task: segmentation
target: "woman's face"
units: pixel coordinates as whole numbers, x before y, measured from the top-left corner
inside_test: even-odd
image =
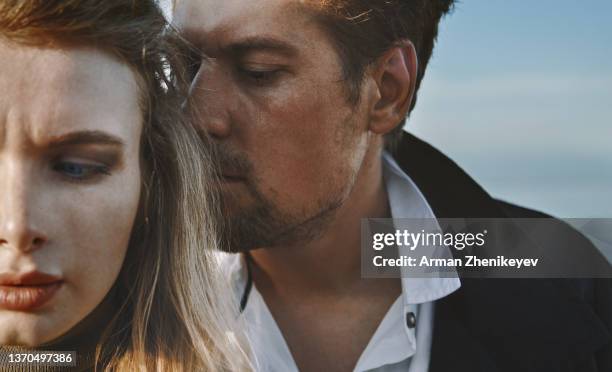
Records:
[[[100,304],[116,280],[123,263],[138,206],[141,183],[139,160],[139,147],[142,125],[137,78],[131,69],[108,54],[91,49],[66,48],[48,49],[13,44],[0,38],[0,193],[0,344],[33,346],[51,341],[67,332]]]

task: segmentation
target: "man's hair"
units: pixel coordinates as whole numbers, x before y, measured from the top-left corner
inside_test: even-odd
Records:
[[[379,57],[402,40],[409,40],[415,45],[418,61],[418,68],[414,96],[409,112],[415,107],[417,93],[431,55],[438,32],[438,24],[441,18],[452,9],[455,0],[318,0],[316,7],[317,18],[329,35],[337,50],[342,62],[344,79],[347,84],[349,102],[356,104],[360,98],[360,90],[366,68]],[[401,138],[405,118],[386,138],[386,147],[393,151]]]

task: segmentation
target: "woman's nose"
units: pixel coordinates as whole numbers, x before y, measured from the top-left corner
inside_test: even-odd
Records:
[[[7,171],[7,167],[0,167],[0,249],[7,248],[13,249],[28,253],[38,249],[45,245],[48,239],[45,233],[37,226],[35,222],[38,218],[35,214],[37,209],[35,205],[37,197],[33,192],[31,180],[23,172]],[[45,190],[37,190],[41,193]]]
[[[34,228],[33,228],[26,223],[11,220],[9,221],[2,221],[2,226],[0,229],[0,247],[18,250],[25,253],[30,253],[42,247],[47,241],[47,237],[42,233]]]

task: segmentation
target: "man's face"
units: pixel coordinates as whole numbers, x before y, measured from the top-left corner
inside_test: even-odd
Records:
[[[339,56],[321,27],[299,0],[264,0],[253,2],[238,0],[179,0],[176,5],[174,21],[185,37],[211,57],[197,70],[192,89],[195,109],[199,112],[199,125],[211,135],[218,151],[222,177],[222,196],[225,212],[229,216],[232,250],[241,250],[295,243],[313,238],[319,235],[338,207],[348,198],[363,162],[369,142],[366,104],[349,104]]]

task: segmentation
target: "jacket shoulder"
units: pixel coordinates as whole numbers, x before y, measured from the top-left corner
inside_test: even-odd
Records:
[[[494,199],[495,202],[508,217],[515,218],[553,218],[552,216],[542,212],[513,204],[499,199]]]

